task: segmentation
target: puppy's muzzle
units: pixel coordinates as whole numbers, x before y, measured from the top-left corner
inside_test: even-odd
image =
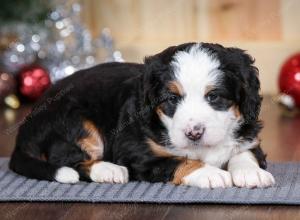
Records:
[[[189,140],[196,141],[200,140],[203,135],[205,131],[205,127],[201,124],[196,124],[198,125],[194,125],[192,128],[188,127],[185,131],[185,135]]]

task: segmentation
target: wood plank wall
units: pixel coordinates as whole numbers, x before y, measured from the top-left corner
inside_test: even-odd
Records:
[[[83,7],[83,22],[91,29],[93,36],[97,36],[104,27],[110,28],[115,40],[117,48],[121,50],[126,60],[141,62],[144,56],[155,53],[171,45],[192,41],[218,42],[227,46],[237,46],[247,50],[256,58],[262,84],[262,92],[274,95],[277,91],[277,77],[282,62],[290,55],[300,50],[300,0],[294,0],[81,0]]]

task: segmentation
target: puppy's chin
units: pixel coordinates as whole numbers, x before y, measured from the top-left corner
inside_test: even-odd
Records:
[[[171,140],[172,145],[175,149],[180,150],[194,150],[202,148],[209,148],[213,147],[217,145],[216,143],[207,143],[201,140],[199,141],[194,142],[186,139],[187,140],[182,140],[178,141],[174,140],[173,141]]]
[[[224,142],[225,142],[226,132],[219,131],[218,134],[213,133],[209,134],[204,134],[204,135],[200,140],[195,142],[188,139],[183,135],[178,133],[176,134],[171,132],[169,136],[170,136],[170,140],[172,144],[175,148],[179,150],[182,149],[193,149],[193,150],[201,148],[212,148],[216,146],[218,146]]]

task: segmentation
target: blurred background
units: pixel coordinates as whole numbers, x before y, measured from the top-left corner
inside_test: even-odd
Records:
[[[266,122],[262,135],[264,145],[279,149],[270,153],[272,159],[278,160],[291,159],[295,155],[300,159],[300,153],[294,154],[300,147],[300,138],[297,131],[300,127],[299,107],[300,101],[300,0],[156,0],[54,0],[50,1],[38,0],[1,0],[0,17],[0,131],[0,155],[9,155],[14,144],[14,138],[18,128],[24,122],[24,118],[30,110],[33,105],[50,85],[80,69],[89,67],[99,63],[114,61],[142,62],[145,56],[154,54],[170,46],[192,41],[199,42],[212,42],[244,49],[256,59],[256,64],[260,71],[260,76],[262,92],[265,98],[262,110],[262,117]],[[282,111],[278,106],[278,100],[284,105],[286,111]],[[290,117],[281,118],[282,112]],[[281,145],[285,145],[291,150],[287,151]]]
[[[109,27],[116,43],[117,48],[121,51],[125,60],[141,62],[144,56],[155,53],[169,46],[191,41],[215,42],[230,46],[240,47],[249,51],[256,59],[260,72],[263,93],[274,94],[278,92],[277,81],[280,68],[284,61],[291,55],[300,51],[300,1],[295,0],[182,0],[89,0],[82,1],[83,9],[83,20],[91,31],[93,36],[97,35],[102,28]]]

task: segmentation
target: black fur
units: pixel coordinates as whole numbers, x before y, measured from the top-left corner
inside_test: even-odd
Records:
[[[82,179],[90,180],[81,167],[81,162],[90,158],[77,144],[77,140],[86,135],[83,126],[83,120],[91,120],[101,131],[104,143],[104,151],[103,160],[128,167],[130,180],[144,180],[154,182],[161,181],[165,182],[171,180],[174,172],[180,161],[172,157],[160,157],[154,154],[147,143],[148,137],[156,142],[163,144],[165,140],[160,137],[167,132],[155,111],[156,106],[160,106],[168,116],[173,116],[176,106],[176,101],[181,101],[166,89],[166,84],[174,77],[169,65],[174,54],[179,51],[188,49],[195,43],[190,43],[168,48],[159,54],[145,59],[145,64],[121,63],[114,63],[102,64],[89,69],[80,71],[62,80],[52,87],[35,106],[31,113],[20,127],[16,142],[16,147],[10,162],[10,168],[19,174],[38,179],[53,180],[58,167],[67,166],[75,168],[80,174]],[[218,58],[222,64],[220,68],[226,74],[223,83],[224,87],[215,92],[222,93],[222,103],[214,103],[215,108],[220,110],[229,108],[233,103],[237,104],[245,120],[240,129],[236,131],[236,138],[250,140],[256,138],[261,126],[258,120],[261,98],[258,93],[259,85],[257,69],[253,65],[253,59],[242,50],[234,48],[225,48],[216,44],[203,44],[204,47]],[[263,152],[259,149],[253,151],[261,166],[264,167],[265,159]],[[45,156],[46,160],[42,160],[41,156]]]

